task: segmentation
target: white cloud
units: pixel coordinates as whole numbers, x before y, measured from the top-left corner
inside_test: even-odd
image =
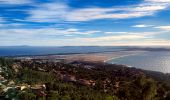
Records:
[[[68,9],[67,5],[63,4],[53,3],[47,3],[49,4],[44,4],[40,6],[36,9],[31,10],[31,11],[28,13],[32,15],[29,17],[30,20],[38,22],[53,22],[57,20],[60,20],[65,18],[66,15],[67,17]]]
[[[170,31],[170,26],[158,26],[154,28],[160,29],[166,31]]]
[[[135,41],[137,42],[132,41],[134,42],[125,43],[123,44],[122,42],[122,45],[130,45],[134,46],[132,45],[141,46],[139,45],[144,46],[170,46],[170,40],[162,39],[148,39],[141,41]],[[119,43],[119,45],[120,45],[120,44]]]
[[[30,38],[34,38],[34,36],[41,36],[46,37],[50,39],[48,36],[57,36],[62,35],[60,36],[75,35],[88,35],[98,33],[101,31],[91,30],[87,31],[83,31],[76,29],[71,28],[69,29],[49,28],[41,28],[39,29],[1,29],[0,32],[0,37],[3,38],[3,36],[8,37],[18,37],[22,38],[23,36],[23,38],[27,37]]]
[[[141,3],[136,5],[123,6],[119,7],[113,7],[107,8],[95,7],[81,8],[77,8],[77,9],[69,7],[67,4],[63,3],[50,3],[39,5],[40,6],[35,9],[33,9],[27,13],[31,14],[30,15],[30,16],[28,19],[28,20],[38,22],[46,22],[65,21],[86,21],[100,19],[119,19],[134,18],[138,17],[149,16],[153,15],[157,12],[161,10],[167,9],[170,5],[170,4],[169,0],[146,0]]]
[[[67,40],[70,42],[64,42],[66,40],[63,40],[63,45],[62,43],[61,46],[64,45],[68,45],[72,46],[74,45],[83,46],[81,45],[87,46],[92,45],[97,46],[95,45],[100,46],[170,46],[170,41],[168,40],[144,40],[141,42],[140,40],[140,42],[135,40],[133,41],[107,41],[97,42],[99,41],[95,42],[91,42],[91,43],[85,40],[81,39],[81,41],[76,39],[74,40]],[[59,45],[57,44],[56,43],[51,41],[50,43],[53,44]],[[47,46],[48,46],[48,45],[46,42]],[[75,44],[70,44],[73,43]]]
[[[155,11],[162,10],[166,8],[166,6],[162,5],[141,5],[141,6],[134,8],[133,11],[135,11],[139,12],[139,11],[143,12],[143,11],[147,12],[152,11],[150,12]]]
[[[125,34],[129,32],[127,32],[103,32],[106,34]]]
[[[99,41],[97,42],[101,41],[105,42],[106,41],[116,41],[114,42],[119,41],[125,41],[134,40],[139,41],[145,39],[152,39],[154,35],[161,34],[163,33],[161,32],[135,32],[137,33],[133,32],[116,32],[120,34],[117,34],[113,35],[115,34],[106,36],[91,38],[83,38],[88,40],[86,41],[97,41],[95,42]],[[105,33],[107,33],[106,31]],[[110,31],[109,33],[111,33]]]
[[[140,24],[139,25],[135,25],[131,27],[143,28],[148,27],[152,27],[154,25],[150,25]]]
[[[167,40],[156,40],[153,36],[157,34],[161,34],[161,32],[141,32],[137,33],[131,32],[116,32],[120,34],[105,34],[105,36],[102,35],[97,37],[96,38],[95,34],[102,31],[94,30],[82,31],[82,30],[74,28],[65,29],[57,28],[41,28],[39,29],[1,29],[0,32],[0,41],[1,39],[0,45],[23,45],[27,44],[28,45],[41,45],[45,46],[45,45],[49,46],[59,45],[101,45],[133,45],[137,44],[140,45],[145,44],[149,45],[159,43],[157,44],[164,44],[162,43],[168,44],[168,42]]]
[[[144,0],[150,2],[154,2],[163,3],[161,2],[166,3],[170,2],[170,0]]]
[[[12,4],[12,5],[25,4],[32,3],[32,0],[0,0],[0,4],[8,4],[8,5]]]
[[[121,42],[116,42],[114,45],[113,43],[109,45],[125,46],[170,46],[170,40],[164,40],[150,39],[145,39],[147,40],[139,41],[135,41]]]
[[[17,41],[18,39],[15,40],[14,38],[10,39],[5,39],[1,40],[0,45],[5,45],[3,46],[11,45],[9,46],[14,45],[25,45],[42,46],[94,46],[92,45],[97,46],[153,46],[151,45],[156,46],[170,46],[170,40],[164,40],[158,39],[160,40],[154,39],[145,39],[141,41],[134,40],[122,41],[117,41],[119,40],[115,41],[88,41],[87,37],[86,39],[82,38],[65,39],[49,39],[51,40],[44,39],[38,40],[37,41],[36,36],[34,40],[30,39],[21,38],[20,41],[23,41],[21,42]]]
[[[147,37],[146,37],[143,35],[135,34],[137,35],[133,34],[126,34],[128,35],[124,35],[110,36],[97,37],[93,38],[85,38],[89,41],[113,41],[124,40],[128,41],[126,40],[136,40],[145,38],[149,38]]]

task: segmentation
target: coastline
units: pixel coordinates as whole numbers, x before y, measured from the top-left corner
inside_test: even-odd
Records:
[[[105,63],[111,60],[117,59],[129,56],[138,55],[136,54],[128,54],[130,55],[125,55],[117,57],[114,57],[110,59],[104,60]],[[139,53],[138,52],[138,54],[139,54]]]
[[[147,51],[116,51],[114,52],[108,52],[98,53],[82,54],[72,54],[66,55],[68,54],[64,55],[65,54],[61,55],[51,55],[35,56],[31,56],[15,57],[16,58],[22,59],[24,58],[31,59],[29,58],[36,59],[53,59],[51,60],[58,59],[64,59],[64,60],[69,62],[74,61],[81,61],[96,62],[106,62],[110,60],[120,58],[122,57],[135,55],[146,52],[149,52]]]
[[[128,67],[130,67],[141,68],[137,65],[131,65],[120,63],[115,63],[109,60],[112,60],[117,59],[129,56],[137,55],[139,54],[140,56],[140,54],[149,52],[151,51],[138,51],[134,50],[136,51],[121,51],[100,53],[83,54],[78,54],[62,55],[51,55],[35,56],[29,56],[17,57],[13,59],[31,60],[31,59],[47,61],[54,62],[59,62],[70,63],[75,61],[79,61],[92,62],[92,63],[95,62],[103,63],[107,64],[111,64],[122,65]],[[163,70],[162,72],[161,70],[163,69],[158,69],[160,70],[154,70],[155,71],[166,73],[170,73]],[[147,69],[147,68],[144,70],[149,70],[154,71],[152,70],[154,69]]]

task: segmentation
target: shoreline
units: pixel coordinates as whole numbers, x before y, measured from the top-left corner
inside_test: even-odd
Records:
[[[81,60],[82,61],[97,62],[104,62],[104,63],[110,60],[119,58],[128,56],[135,55],[146,52],[149,52],[147,51],[118,51],[114,52],[110,52],[98,53],[82,54],[74,54],[66,55],[68,54],[64,55],[51,55],[35,56],[26,56],[18,57],[14,57],[15,60],[15,58],[20,59],[31,59],[29,58],[36,59],[46,59],[53,60],[57,59],[55,60],[64,59],[66,61],[77,61]]]
[[[138,68],[138,67],[130,65],[120,63],[116,63],[112,62],[110,60],[118,59],[120,58],[136,55],[148,52],[151,52],[149,51],[121,51],[117,52],[101,53],[85,54],[79,54],[63,55],[50,55],[42,56],[26,57],[18,57],[18,59],[29,60],[33,59],[38,60],[50,61],[55,62],[61,61],[62,62],[68,63],[76,61],[94,62],[98,62],[102,63],[111,64],[122,65],[123,65],[127,67],[133,67]],[[165,73],[170,73],[168,72],[167,72],[156,70],[157,71]],[[110,63],[108,62],[110,61],[110,62]],[[151,71],[153,71],[152,69]]]
[[[114,57],[110,59],[104,60],[105,63],[111,60],[117,59],[130,56],[136,55],[138,54],[132,54],[128,55],[125,55],[117,57]]]

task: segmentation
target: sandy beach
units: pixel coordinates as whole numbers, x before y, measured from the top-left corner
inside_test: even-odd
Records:
[[[109,60],[118,58],[126,56],[135,55],[141,53],[148,52],[146,51],[119,51],[115,52],[109,52],[99,53],[83,54],[78,54],[62,55],[55,55],[41,56],[37,56],[33,58],[40,59],[63,59],[67,61],[79,61],[79,60],[83,61],[98,62],[107,62]]]

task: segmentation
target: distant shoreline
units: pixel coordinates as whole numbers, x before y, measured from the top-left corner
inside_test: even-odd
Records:
[[[116,59],[125,57],[129,56],[138,55],[136,54],[128,54],[130,55],[125,55],[117,57],[114,57],[110,59],[104,60],[104,62],[108,62],[108,61]]]
[[[95,53],[97,52],[93,53],[75,53],[65,54],[61,54],[57,55],[59,54],[43,55],[39,55],[23,56],[14,56],[11,58],[26,58],[41,59],[65,59],[67,61],[76,61],[80,60],[83,61],[98,62],[104,62],[104,63],[112,59],[114,59],[127,56],[135,55],[140,53],[147,52],[145,51],[116,51],[112,52],[105,52]]]
[[[92,52],[78,53],[59,53],[45,54],[29,54],[19,55],[21,54],[15,55],[5,56],[1,56],[0,54],[0,57],[27,57],[25,56],[29,57],[40,56],[49,56],[53,55],[51,56],[56,55],[74,55],[78,54],[76,55],[83,54],[90,54],[103,53],[110,53],[115,52],[126,51],[128,50],[120,50],[118,51],[108,51],[96,52]]]

